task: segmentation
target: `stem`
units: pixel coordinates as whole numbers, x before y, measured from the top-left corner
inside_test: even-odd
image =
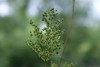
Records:
[[[45,61],[45,67],[47,67],[47,63]]]
[[[75,0],[72,0],[72,20],[70,24],[68,32],[67,37],[65,41],[64,46],[60,59],[58,63],[58,67],[60,67],[62,60],[65,50],[65,49],[67,45],[66,46],[67,43],[70,39],[70,34],[72,30],[72,25],[74,17],[74,8]]]

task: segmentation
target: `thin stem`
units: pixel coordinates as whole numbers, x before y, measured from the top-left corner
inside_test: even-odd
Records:
[[[47,63],[45,61],[45,67],[47,67]]]
[[[72,30],[72,25],[74,17],[74,8],[75,0],[72,0],[72,20],[70,24],[68,32],[67,37],[65,41],[63,50],[61,56],[61,57],[58,63],[58,67],[60,67],[61,63],[65,50],[65,49],[67,45],[66,46],[67,43],[70,39],[70,34]]]

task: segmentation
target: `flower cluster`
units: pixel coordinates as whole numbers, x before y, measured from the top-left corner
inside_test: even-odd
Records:
[[[60,49],[61,49],[63,45],[63,41],[61,39],[61,35],[62,35],[64,31],[59,30],[59,25],[62,23],[63,19],[62,18],[58,19],[56,18],[58,14],[57,10],[54,10],[54,8],[52,8],[48,11],[43,13],[42,17],[42,21],[45,22],[46,26],[46,27],[42,29],[42,32],[40,29],[35,23],[34,24],[32,20],[30,20],[31,27],[32,26],[33,26],[33,30],[31,31],[30,32],[30,38],[29,40],[28,38],[27,43],[38,55],[43,61],[47,61],[50,60],[50,59],[53,55],[58,54]],[[30,39],[32,38],[33,37],[35,37],[35,40]]]
[[[75,67],[75,64],[71,62],[72,63],[69,63],[65,62],[63,66],[64,67]],[[57,67],[57,64],[55,63],[51,63],[51,67]]]
[[[66,63],[65,62],[64,67],[75,67],[75,64],[73,63]]]

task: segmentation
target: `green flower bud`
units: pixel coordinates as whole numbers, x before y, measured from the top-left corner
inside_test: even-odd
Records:
[[[33,34],[30,34],[30,36],[33,36]]]
[[[30,24],[33,24],[33,22],[34,21],[30,20]]]
[[[51,8],[50,11],[54,10],[54,8]]]
[[[42,18],[42,22],[43,21],[46,19]]]

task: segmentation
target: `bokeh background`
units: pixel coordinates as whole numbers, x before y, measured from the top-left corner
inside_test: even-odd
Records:
[[[45,10],[46,12],[49,8],[53,8],[57,9],[60,14],[61,17],[64,18],[64,23],[63,21],[62,28],[66,29],[62,37],[62,41],[66,39],[66,35],[68,28],[69,25],[68,25],[71,21],[72,4],[72,0],[0,0],[0,67],[44,67],[44,64],[40,58],[38,58],[38,57],[33,50],[28,47],[25,42],[29,36],[29,30],[33,28],[29,25],[29,20],[33,18],[34,22],[39,23],[41,28],[42,27],[45,25],[41,23],[41,15]],[[66,51],[63,58],[63,63],[68,61],[74,62],[77,66],[78,67],[100,67],[100,0],[76,0],[75,3],[75,13],[73,27],[71,34],[70,42],[67,43],[67,46]],[[60,56],[61,55],[58,55],[53,58],[53,59],[56,63]]]

